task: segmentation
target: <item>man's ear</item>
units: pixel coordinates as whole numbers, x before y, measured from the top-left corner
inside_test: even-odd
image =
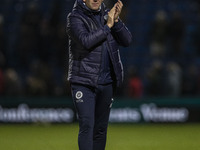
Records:
[[[86,1],[87,0],[83,0],[84,4]]]

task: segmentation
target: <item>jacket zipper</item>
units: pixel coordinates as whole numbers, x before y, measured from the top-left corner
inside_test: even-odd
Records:
[[[102,63],[102,56],[103,54],[101,50],[101,56],[100,65],[99,69],[98,76],[96,83],[97,86],[99,79],[101,71]],[[97,30],[99,26],[100,29],[100,27],[98,23],[94,17],[92,15],[91,18],[96,26],[96,28]],[[101,23],[101,20],[100,21]]]
[[[108,48],[109,55],[112,63],[115,75],[116,80],[119,80],[117,79],[116,66],[114,64],[114,59],[112,54],[110,53],[112,53],[111,50],[110,43],[109,45],[108,41],[106,41],[106,48]],[[93,20],[97,27],[100,27],[93,16],[90,18]],[[100,66],[99,73],[97,82],[98,84],[101,69],[102,62],[100,64]],[[102,61],[102,52],[101,54],[101,61]],[[100,21],[101,23],[102,18],[102,16]]]

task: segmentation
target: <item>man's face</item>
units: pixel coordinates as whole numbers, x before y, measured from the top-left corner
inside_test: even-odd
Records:
[[[100,7],[103,1],[104,0],[83,0],[84,3],[85,1],[86,6],[91,9],[94,10],[98,10]]]

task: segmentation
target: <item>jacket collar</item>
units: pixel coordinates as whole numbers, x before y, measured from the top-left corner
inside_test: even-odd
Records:
[[[83,0],[76,0],[74,5],[73,10],[79,9],[80,10],[84,12],[85,14],[90,15],[97,13],[101,13],[105,11],[105,6],[103,2],[99,10],[96,11],[94,10],[89,9],[84,3]]]

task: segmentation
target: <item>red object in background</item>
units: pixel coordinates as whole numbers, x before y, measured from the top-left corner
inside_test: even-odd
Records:
[[[134,98],[138,98],[142,97],[143,91],[143,85],[141,80],[139,79],[141,78],[135,77],[131,78],[129,80],[129,96]]]

